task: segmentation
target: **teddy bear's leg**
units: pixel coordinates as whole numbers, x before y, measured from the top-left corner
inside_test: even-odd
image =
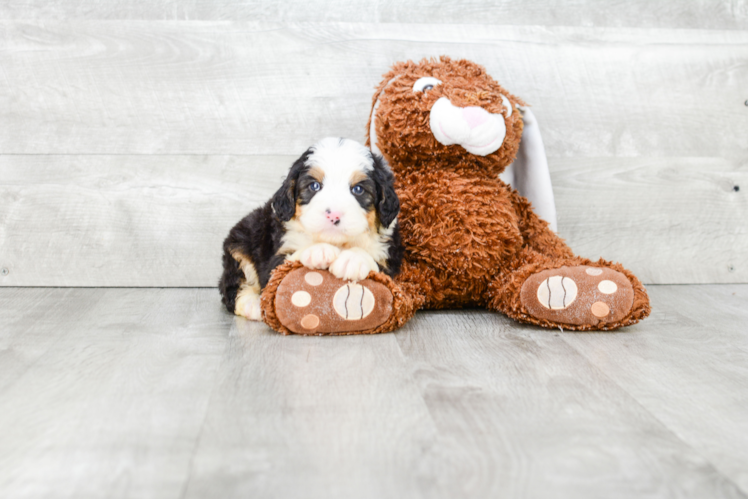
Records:
[[[415,310],[413,302],[397,283],[382,273],[371,272],[366,279],[356,282],[345,281],[337,278],[326,270],[310,269],[295,261],[287,261],[275,269],[268,283],[262,291],[261,302],[263,320],[275,330],[285,334],[297,334],[306,335],[383,333],[395,330],[411,318]]]
[[[640,281],[629,271],[618,264],[600,259],[595,262],[575,255],[562,239],[554,232],[549,229],[547,223],[539,219],[526,199],[513,192],[513,203],[519,217],[520,231],[526,244],[505,269],[490,285],[487,299],[488,307],[500,311],[517,320],[547,327],[558,327],[575,330],[609,330],[635,323],[648,316],[650,309],[647,293]]]
[[[546,327],[559,327],[572,330],[610,330],[636,323],[647,316],[650,311],[649,301],[646,291],[640,281],[630,272],[618,264],[601,259],[595,262],[579,257],[550,257],[525,247],[513,261],[513,269],[499,277],[489,286],[488,307],[504,313],[513,319]]]

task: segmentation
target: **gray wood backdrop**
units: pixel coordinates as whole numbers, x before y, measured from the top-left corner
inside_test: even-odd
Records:
[[[647,283],[748,283],[748,3],[743,0],[519,1],[496,2],[428,0],[298,1],[50,0],[1,0],[0,9],[0,286],[214,286],[220,273],[220,244],[231,225],[273,193],[292,160],[317,138],[335,134],[363,141],[373,88],[393,61],[445,54],[482,63],[495,78],[532,105],[544,135],[559,212],[559,232],[580,255],[620,260]]]

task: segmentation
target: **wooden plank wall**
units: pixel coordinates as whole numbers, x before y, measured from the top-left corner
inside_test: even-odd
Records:
[[[292,160],[319,136],[340,135],[363,141],[373,88],[393,61],[445,54],[483,63],[493,76],[532,105],[544,135],[559,212],[559,233],[582,255],[620,260],[649,283],[748,283],[748,9],[743,1],[618,1],[456,2],[418,0],[407,4],[390,0],[362,2],[332,1],[263,2],[8,0],[0,6],[0,286],[214,286],[220,272],[220,244],[233,222],[272,194]]]

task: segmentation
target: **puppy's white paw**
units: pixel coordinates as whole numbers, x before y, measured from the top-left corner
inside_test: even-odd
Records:
[[[336,278],[354,281],[364,280],[372,270],[378,271],[378,266],[371,256],[364,251],[357,249],[343,250],[338,257],[332,264],[329,270]]]
[[[307,248],[303,251],[299,259],[302,264],[306,267],[314,269],[327,269],[333,261],[337,259],[341,252],[341,251],[338,247],[325,243],[318,243]]]
[[[247,294],[245,295],[241,295],[237,297],[235,309],[235,314],[244,317],[249,320],[256,321],[261,321],[260,297],[254,294]]]

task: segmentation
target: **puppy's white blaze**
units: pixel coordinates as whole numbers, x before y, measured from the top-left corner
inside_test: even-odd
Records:
[[[333,244],[341,244],[349,238],[368,231],[367,213],[360,205],[351,191],[351,180],[357,172],[366,174],[373,170],[373,161],[369,150],[364,146],[352,140],[333,138],[324,138],[312,147],[312,153],[307,160],[306,165],[318,169],[324,173],[321,190],[314,196],[308,204],[301,206],[299,220],[308,231],[320,234],[320,240]],[[334,226],[327,217],[328,211],[340,213],[340,223]]]
[[[317,166],[323,168],[326,173],[337,176],[346,172],[350,172],[356,170],[367,172],[373,169],[373,165],[369,149],[357,142],[349,139],[333,137],[327,137],[317,142],[311,147],[312,153],[308,158],[306,162],[306,166]]]
[[[485,156],[496,151],[502,146],[506,133],[506,126],[503,115],[490,113],[486,120],[472,129],[463,115],[463,108],[452,105],[448,98],[440,97],[432,107],[430,113],[430,127],[433,135],[441,144],[448,145],[458,144],[470,153],[480,156]]]

